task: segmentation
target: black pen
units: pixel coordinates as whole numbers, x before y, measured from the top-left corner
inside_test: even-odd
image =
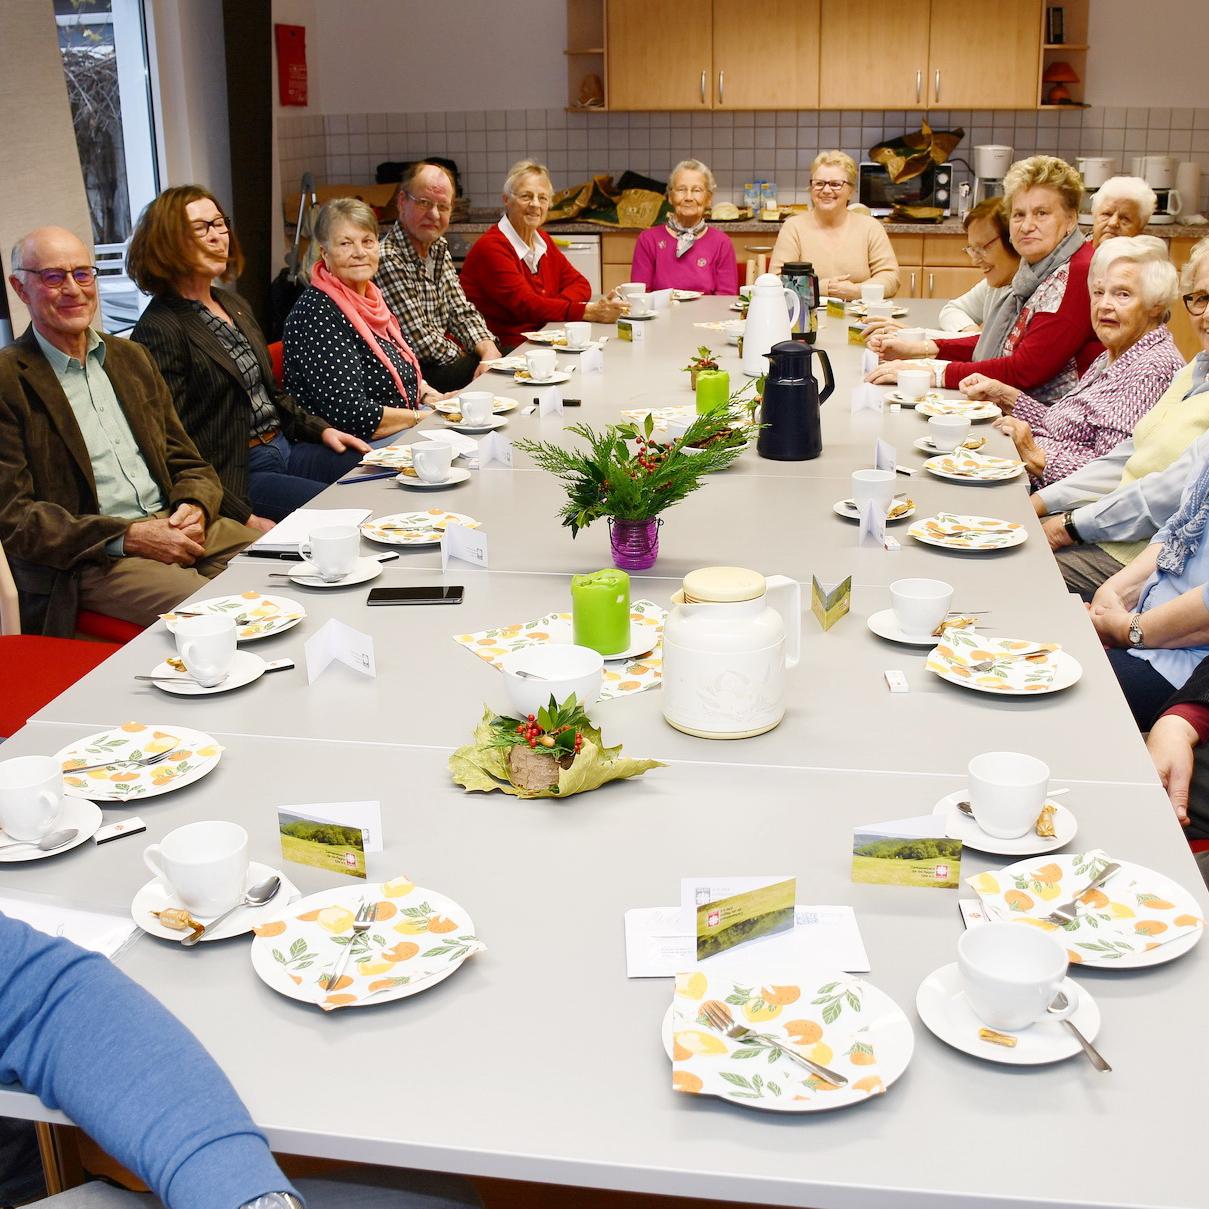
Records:
[[[249,548],[242,551],[243,555],[251,557],[295,561],[304,561],[301,555],[296,551],[280,551],[258,550]]]

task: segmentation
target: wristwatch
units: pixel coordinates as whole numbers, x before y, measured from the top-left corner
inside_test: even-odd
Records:
[[[1063,523],[1067,534],[1075,544],[1081,544],[1082,540],[1074,523],[1072,511],[1066,511],[1063,515]]]
[[[303,1202],[292,1193],[284,1191],[266,1193],[242,1205],[239,1209],[304,1209]]]
[[[1144,644],[1144,636],[1141,621],[1141,615],[1136,613],[1131,616],[1128,629],[1128,637],[1129,643],[1132,648],[1141,648]]]

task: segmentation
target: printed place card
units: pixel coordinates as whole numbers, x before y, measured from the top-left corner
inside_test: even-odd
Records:
[[[336,619],[330,619],[304,645],[308,684],[312,684],[334,660],[370,677],[376,676],[373,638]]]
[[[862,355],[862,374],[866,375],[877,369],[879,362],[878,355],[873,350],[866,348]]]
[[[839,584],[826,590],[816,577],[812,577],[811,608],[824,631],[828,630],[849,611],[851,604],[852,577],[848,576]]]
[[[861,507],[858,536],[858,546],[884,548],[886,534],[887,516],[875,500],[866,500]]]
[[[594,345],[584,350],[579,359],[580,372],[585,375],[603,373],[604,367],[603,351],[600,345]]]
[[[442,534],[441,545],[442,570],[446,569],[451,559],[457,559],[485,569],[488,565],[488,536],[482,529],[471,529],[453,522],[447,524]]]
[[[551,415],[561,415],[563,411],[562,394],[557,385],[547,387],[537,394],[539,409],[539,417],[544,418]]]
[[[794,927],[794,908],[796,896],[796,878],[790,878],[741,891],[730,896],[698,904],[696,912],[696,959],[700,961],[740,945],[790,930]]]
[[[295,805],[278,807],[279,833],[283,858],[287,861],[363,879],[367,878],[365,853],[382,851],[381,809],[378,801]]]
[[[491,432],[481,439],[478,444],[478,461],[480,467],[499,466],[511,469],[513,465],[513,448],[510,440],[498,432]]]
[[[878,438],[875,443],[874,458],[874,469],[895,473],[897,466],[896,448],[884,439]]]
[[[884,395],[880,388],[870,383],[859,382],[853,388],[851,396],[851,414],[855,415],[864,411],[868,411],[881,415],[884,411]]]
[[[865,825],[854,830],[852,873],[852,881],[874,884],[939,888],[955,888],[959,885],[962,842],[945,836],[942,816],[933,814]]]

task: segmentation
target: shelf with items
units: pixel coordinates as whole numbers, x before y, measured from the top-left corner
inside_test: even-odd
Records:
[[[1062,5],[1047,4],[1043,21],[1037,108],[1043,110],[1080,109],[1089,107],[1084,100],[1088,52],[1089,0],[1067,0]],[[1050,10],[1061,10],[1062,41],[1053,41],[1050,18]]]
[[[566,0],[567,33],[564,54],[567,65],[567,112],[600,112],[607,109],[607,57],[605,31],[605,0]],[[586,103],[589,97],[594,99],[592,103]]]

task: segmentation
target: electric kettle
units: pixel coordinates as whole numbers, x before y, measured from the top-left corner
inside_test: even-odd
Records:
[[[798,320],[801,310],[801,300],[795,291],[783,287],[779,277],[772,274],[764,274],[758,277],[753,287],[743,337],[742,370],[748,377],[758,377],[766,372],[765,356],[776,343],[790,340],[793,326]]]

